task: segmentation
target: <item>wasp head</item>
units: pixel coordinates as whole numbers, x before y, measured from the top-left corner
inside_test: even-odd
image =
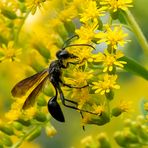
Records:
[[[66,50],[60,50],[56,53],[56,57],[59,59],[64,60],[65,58],[65,60],[69,58],[77,58],[77,56],[75,56],[75,55],[70,53]]]

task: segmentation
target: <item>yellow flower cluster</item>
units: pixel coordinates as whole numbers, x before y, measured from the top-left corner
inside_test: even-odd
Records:
[[[124,11],[131,7],[132,7],[132,0],[60,0],[21,0],[17,1],[7,0],[3,0],[0,3],[0,33],[0,59],[1,65],[4,62],[20,61],[23,66],[30,67],[23,73],[29,76],[33,69],[38,72],[46,68],[52,60],[55,60],[57,51],[64,46],[71,44],[72,45],[79,45],[66,48],[67,51],[73,54],[78,58],[74,59],[67,59],[62,63],[70,66],[66,69],[62,69],[62,78],[66,84],[76,87],[87,86],[80,89],[72,88],[64,89],[64,93],[65,97],[74,102],[78,110],[83,110],[82,115],[83,124],[88,124],[86,123],[101,125],[105,124],[110,121],[111,115],[109,104],[108,102],[114,98],[114,90],[120,88],[118,81],[117,83],[118,76],[118,68],[122,69],[127,62],[123,61],[124,53],[120,48],[124,48],[126,43],[128,42],[127,38],[128,34],[124,30],[122,25],[114,24],[114,19],[112,15],[119,11]],[[4,116],[11,122],[21,119],[34,121],[30,123],[34,125],[46,126],[45,130],[48,136],[52,136],[56,134],[56,130],[51,126],[47,126],[47,124],[50,120],[50,116],[45,107],[47,104],[46,100],[39,96],[41,101],[35,105],[25,110],[21,109],[28,95],[30,95],[35,88],[40,84],[41,80],[39,80],[37,84],[32,88],[28,88],[28,94],[15,100],[11,106],[11,110]],[[25,25],[26,19],[29,23],[33,22],[31,17],[36,18],[37,15],[36,10],[44,5],[44,13],[42,13],[36,27],[35,24],[33,27]],[[128,105],[123,101],[119,106],[123,113],[129,110]],[[48,91],[44,90],[49,99],[54,95],[51,87],[49,86]],[[66,40],[73,36],[76,37]]]
[[[3,43],[1,48],[0,46],[0,62],[8,61],[12,62],[10,61],[19,61],[19,58],[18,57],[21,53],[21,49],[16,49],[14,46],[14,42],[12,41],[10,41],[7,46],[4,44]]]
[[[133,0],[101,0],[101,5],[105,6],[110,10],[114,12],[120,9],[124,10],[125,11],[129,8],[127,7],[132,7],[133,5],[132,4]]]
[[[113,89],[119,89],[120,87],[120,86],[116,84],[117,75],[110,75],[106,74],[104,77],[104,80],[102,81],[97,82],[93,82],[94,87],[93,85],[92,89],[96,89],[95,93],[100,93],[102,95],[106,94],[104,93],[108,93]]]

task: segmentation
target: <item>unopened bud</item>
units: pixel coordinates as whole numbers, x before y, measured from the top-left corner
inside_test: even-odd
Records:
[[[47,104],[47,103],[44,97],[39,97],[37,101],[37,105],[40,106],[46,106]]]
[[[134,134],[138,136],[143,140],[147,141],[148,139],[148,133],[146,129],[148,128],[146,126],[135,123],[136,124],[132,124],[131,129],[131,130]]]
[[[114,93],[111,89],[109,93],[105,93],[106,98],[111,101],[114,97]]]
[[[41,132],[41,127],[37,127],[26,139],[29,141],[32,141],[39,136],[40,136]]]
[[[45,122],[47,118],[46,119],[46,115],[42,112],[37,112],[34,117],[37,121],[41,122]]]
[[[110,12],[112,19],[116,20],[119,16],[119,11],[113,12],[114,11]]]
[[[17,16],[13,11],[3,8],[2,7],[1,13],[6,17],[10,19],[16,19],[17,17]]]
[[[47,136],[52,137],[57,133],[56,129],[52,126],[46,126],[45,131],[47,135]]]
[[[134,134],[130,131],[124,131],[124,133],[123,133],[127,143],[127,140],[130,144],[134,144],[139,143],[139,139],[138,139],[137,135]]]
[[[5,136],[1,138],[1,140],[4,145],[9,147],[13,145],[11,144],[13,144],[11,140],[8,136]]]
[[[91,124],[103,125],[109,122],[110,120],[109,116],[106,112],[102,112],[101,115],[100,114],[98,118],[92,118],[86,123]]]
[[[4,126],[6,125],[2,126],[4,125],[0,125],[0,131],[1,131],[6,134],[9,135],[14,135],[14,133],[13,128],[9,126]]]
[[[105,133],[101,133],[100,135],[99,133],[98,140],[100,144],[100,147],[103,148],[111,148],[111,146],[107,137]]]
[[[23,125],[20,123],[16,121],[15,122],[14,120],[13,125],[15,128],[15,129],[19,130],[19,131],[23,129]]]
[[[130,119],[125,119],[124,121],[124,125],[127,127],[131,127],[133,123],[134,122]]]
[[[120,108],[116,107],[112,109],[112,115],[116,117],[119,117],[117,116],[121,115],[122,111]]]
[[[18,119],[17,122],[20,122],[22,125],[26,126],[30,126],[31,125],[31,121],[30,120]]]
[[[114,137],[116,141],[120,146],[125,147],[127,143],[126,144],[126,140],[121,132],[116,132]]]

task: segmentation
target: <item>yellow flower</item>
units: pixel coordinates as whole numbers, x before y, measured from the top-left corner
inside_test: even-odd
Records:
[[[21,54],[21,49],[16,49],[12,46],[14,46],[14,42],[12,41],[10,41],[7,46],[4,44],[3,43],[1,48],[0,46],[0,62],[8,61],[12,62],[13,61],[18,61],[20,60],[16,57]]]
[[[99,115],[101,115],[103,111],[104,113],[105,110],[104,105],[97,105],[95,104],[91,107],[95,110],[93,112]]]
[[[24,102],[24,99],[17,99],[11,106],[11,110],[5,114],[5,117],[11,122],[18,119],[21,115],[21,108]]]
[[[88,62],[93,62],[93,56],[92,52],[93,48],[85,46],[81,46],[79,47],[72,47],[70,51],[72,52],[70,53],[72,53],[78,57],[76,60],[77,60],[77,67],[84,65],[88,66],[87,65]]]
[[[11,110],[5,114],[5,117],[11,122],[16,121],[14,120],[20,119],[18,118],[22,115],[21,114],[20,110]]]
[[[76,17],[78,14],[77,15],[77,10],[75,6],[74,5],[70,5],[70,6],[66,8],[60,12],[58,17],[59,19],[60,20],[64,22],[65,21],[69,21]]]
[[[87,80],[91,79],[93,75],[92,73],[94,72],[91,70],[88,72],[83,71],[79,69],[73,69],[75,70],[71,71],[69,75],[70,75],[70,79],[69,77],[64,77],[64,80],[65,82],[74,86],[82,86],[87,84]]]
[[[126,44],[128,40],[126,40],[126,37],[129,35],[126,33],[124,33],[121,26],[117,26],[112,29],[112,28],[107,25],[106,26],[106,32],[102,33],[104,32],[101,32],[97,34],[96,35],[95,37],[101,40],[97,41],[99,42],[97,43],[106,42],[107,45],[111,46],[111,49],[117,49],[118,45],[123,46],[124,46],[125,42]]]
[[[105,11],[103,11],[107,8],[103,7],[99,8],[98,7],[96,2],[91,0],[87,0],[84,4],[82,10],[83,10],[81,14],[80,15],[81,18],[80,19],[81,22],[85,23],[89,21],[90,20],[94,20],[99,18],[97,17],[103,16]]]
[[[115,12],[119,9],[125,10],[124,11],[128,9],[128,7],[132,7],[133,5],[132,4],[133,0],[102,0],[100,3],[101,5],[109,7],[108,8],[108,9],[114,12]]]
[[[93,23],[89,24],[84,24],[84,25],[79,28],[81,29],[76,29],[75,31],[76,33],[79,37],[78,42],[81,43],[90,43],[93,38],[94,38],[96,34],[95,31],[98,27],[98,21],[94,21]]]
[[[93,87],[91,88],[96,90],[95,93],[101,93],[99,94],[104,95],[105,93],[109,93],[111,90],[112,89],[119,89],[120,87],[120,86],[116,84],[117,76],[118,75],[111,75],[107,74],[104,76],[104,80],[103,81],[93,82]]]
[[[92,71],[86,72],[84,72],[79,70],[76,70],[72,71],[72,73],[70,73],[71,78],[65,77],[64,78],[65,83],[69,84],[73,86],[79,87],[87,85],[87,80],[91,78],[93,75],[92,76]],[[82,109],[84,105],[89,99],[89,91],[88,87],[84,87],[86,88],[79,89],[75,89],[69,90],[72,92],[71,97],[74,101],[78,102],[78,108],[81,109]]]
[[[124,56],[124,55],[121,51],[117,51],[116,54],[111,54],[106,51],[105,53],[99,53],[99,54],[94,56],[94,61],[97,62],[103,62],[104,67],[103,72],[105,72],[110,71],[110,72],[112,71],[114,66],[118,66],[118,67],[122,68],[124,67],[124,63],[125,64],[128,62],[117,60],[120,58]]]
[[[48,1],[46,0],[30,0],[32,1],[28,0],[27,5],[28,7],[31,11],[32,15],[34,15],[38,7],[39,8],[40,8],[44,2]]]
[[[34,116],[37,110],[36,107],[31,107],[23,111],[23,114],[24,118],[28,119],[32,119]]]
[[[132,101],[127,101],[124,100],[120,101],[120,102],[118,106],[121,110],[123,112],[129,112],[130,111],[132,107],[131,108],[132,104]]]

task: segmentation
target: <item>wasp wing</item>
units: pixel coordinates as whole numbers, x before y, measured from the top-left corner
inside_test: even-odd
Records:
[[[36,98],[40,91],[43,87],[48,77],[47,75],[46,78],[38,85],[36,87],[29,95],[25,101],[23,105],[22,109],[26,109],[34,105],[35,101]]]
[[[11,92],[14,97],[21,97],[25,95],[26,95],[27,92],[32,92],[43,80],[44,82],[44,78],[45,80],[49,74],[47,70],[48,69],[44,70],[38,73],[23,80],[17,83],[14,87]]]

